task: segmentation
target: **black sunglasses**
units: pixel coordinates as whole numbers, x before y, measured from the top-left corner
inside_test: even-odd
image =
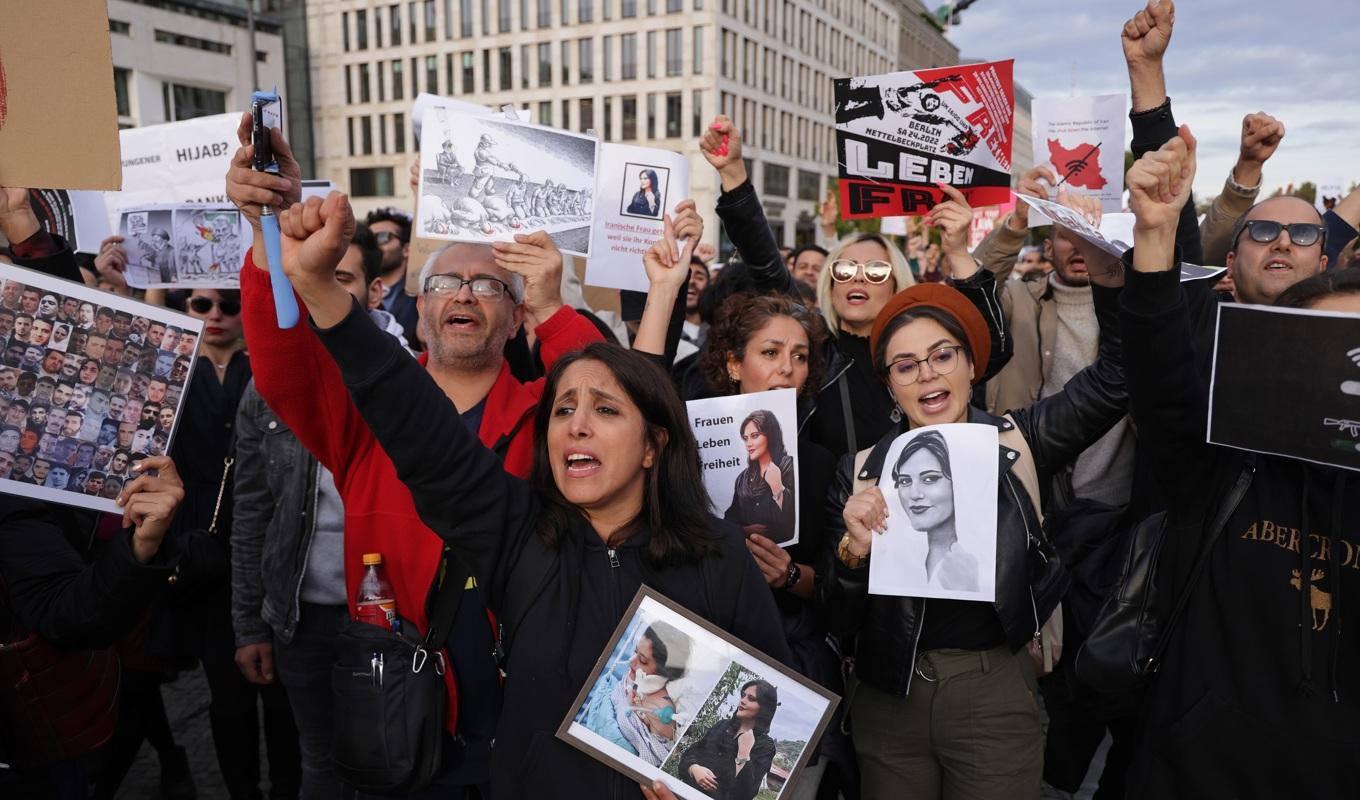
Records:
[[[1251,239],[1257,243],[1268,244],[1275,242],[1283,231],[1287,231],[1292,244],[1302,247],[1308,247],[1320,241],[1325,234],[1325,227],[1319,224],[1309,223],[1299,223],[1285,224],[1271,220],[1251,220],[1245,223],[1243,230],[1247,232]]]
[[[216,304],[225,316],[237,316],[241,311],[241,304],[238,300],[226,299],[218,301],[202,296],[196,296],[189,299],[188,305],[191,310],[199,314],[208,314]]]

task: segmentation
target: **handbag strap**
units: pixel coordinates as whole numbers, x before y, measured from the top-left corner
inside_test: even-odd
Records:
[[[847,452],[854,452],[857,445],[856,431],[851,409],[851,399],[847,381],[844,372],[837,381],[839,394],[841,400],[843,420],[847,442]]]
[[[217,526],[220,510],[231,469],[234,463],[235,459],[233,455],[229,455],[223,459],[223,472],[216,498],[210,523],[207,529],[209,535],[215,536],[217,531]]]
[[[450,558],[446,550],[444,579],[436,594],[431,621],[424,643],[427,648],[438,648],[445,640],[461,605],[470,573],[461,560]]]

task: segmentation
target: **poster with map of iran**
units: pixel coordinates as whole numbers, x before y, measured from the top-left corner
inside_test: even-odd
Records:
[[[1124,183],[1125,122],[1128,107],[1124,94],[1035,98],[1031,104],[1033,164],[1049,167],[1057,178],[1060,186],[1070,192],[1100,198],[1103,212],[1121,212]]]

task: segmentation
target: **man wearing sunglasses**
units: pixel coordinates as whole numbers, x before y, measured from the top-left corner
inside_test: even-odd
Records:
[[[288,209],[301,198],[300,173],[284,139],[276,131],[274,151],[283,175],[254,172],[248,153],[250,121],[248,114],[238,132],[242,145],[227,176],[227,193],[256,228],[255,245],[242,272],[244,315],[259,393],[318,461],[332,472],[343,501],[345,600],[351,602],[363,573],[362,554],[381,551],[401,615],[423,633],[429,624],[429,601],[443,562],[443,541],[421,522],[410,493],[351,400],[336,364],[306,321],[286,331],[277,325],[258,220],[261,202],[284,208],[280,221],[285,237],[284,261],[321,241],[338,246],[349,239],[355,226],[347,197],[337,194]],[[548,369],[558,356],[602,338],[591,323],[561,302],[562,256],[546,233],[536,232],[490,246],[452,243],[431,256],[421,271],[417,324],[428,348],[420,360],[483,443],[500,454],[507,472],[527,476],[533,455],[533,414],[542,383],[521,384],[511,373],[503,354],[506,341],[523,326],[533,331]],[[499,681],[491,650],[494,637],[475,586],[469,586],[445,644],[451,667],[444,673],[451,704],[448,735],[446,767],[434,781],[440,792],[452,797],[462,796],[464,787],[488,782],[490,745],[499,713]],[[401,272],[393,269],[392,291],[402,292]],[[369,223],[376,231],[386,227],[381,220]]]
[[[365,223],[373,234],[381,254],[380,272],[383,286],[382,308],[395,317],[410,345],[418,349],[422,347],[417,338],[418,315],[416,299],[406,294],[405,290],[411,223],[410,216],[394,208],[381,208],[368,213]]]
[[[1326,269],[1328,262],[1325,252],[1327,231],[1321,216],[1311,204],[1298,197],[1280,196],[1261,201],[1239,219],[1234,229],[1226,260],[1235,288],[1236,299],[1241,303],[1272,304],[1285,289]]]

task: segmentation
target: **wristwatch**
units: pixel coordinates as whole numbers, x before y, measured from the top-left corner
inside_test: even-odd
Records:
[[[792,561],[788,570],[785,582],[781,588],[784,590],[789,590],[798,584],[801,578],[802,570],[800,565]]]

